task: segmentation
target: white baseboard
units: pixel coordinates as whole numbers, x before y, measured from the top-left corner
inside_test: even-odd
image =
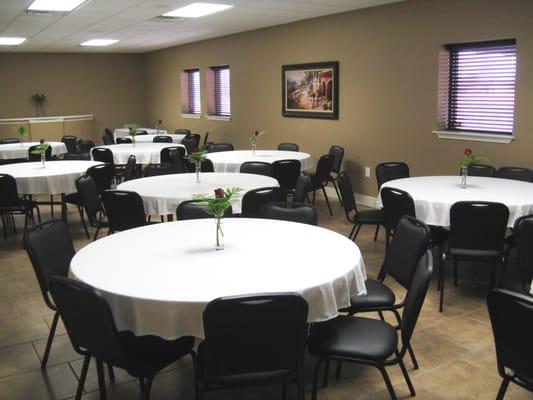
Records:
[[[377,208],[376,205],[376,197],[372,196],[370,196],[358,193],[354,193],[357,204],[360,205],[371,208]],[[338,199],[334,188],[330,186],[326,187],[326,192],[331,202],[332,201],[338,201]],[[317,190],[317,194],[321,193]]]

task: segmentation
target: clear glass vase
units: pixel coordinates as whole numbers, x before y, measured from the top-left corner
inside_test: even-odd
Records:
[[[41,158],[41,167],[44,168],[46,167],[46,157],[45,152],[43,152],[40,154]]]
[[[467,188],[467,182],[468,170],[468,166],[467,168],[466,166],[461,168],[461,188]]]
[[[221,217],[215,217],[216,229],[216,234],[215,249],[218,250],[223,250],[224,248],[224,241],[223,239],[224,237],[222,229],[223,218]]]
[[[252,155],[255,156],[256,154],[256,143],[252,142]]]
[[[196,179],[196,183],[201,183],[200,175],[201,169],[201,163],[197,162],[196,164],[195,162],[195,169]]]

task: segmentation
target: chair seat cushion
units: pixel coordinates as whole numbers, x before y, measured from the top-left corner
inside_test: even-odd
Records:
[[[368,210],[358,211],[354,218],[354,223],[367,224],[382,224],[384,221],[384,212],[380,209],[374,210]]]
[[[71,193],[66,195],[65,198],[66,203],[78,205],[81,205],[81,195],[77,192],[75,193]]]
[[[184,336],[172,341],[165,340],[160,337],[151,335],[141,336],[135,336],[131,331],[122,331],[118,333],[120,343],[124,351],[128,358],[128,367],[127,371],[133,376],[138,377],[143,377],[155,374],[159,371],[172,363],[192,351],[194,344],[194,338],[190,336]]]
[[[309,350],[311,354],[320,357],[344,357],[377,361],[382,361],[390,357],[397,348],[398,338],[395,328],[381,320],[359,317],[340,316],[334,319],[321,323],[317,323],[312,326],[309,338]]]
[[[367,291],[367,295],[355,295],[350,300],[350,308],[342,309],[341,311],[353,313],[359,312],[367,310],[380,309],[388,308],[393,306],[396,300],[393,292],[390,288],[380,281],[371,279],[368,279],[365,283]]]

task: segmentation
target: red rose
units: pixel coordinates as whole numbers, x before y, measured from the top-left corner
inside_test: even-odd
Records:
[[[192,151],[193,152],[200,152],[200,148],[197,146],[193,148]]]
[[[258,136],[259,132],[259,131],[256,130],[254,134],[256,136]]]
[[[44,139],[40,139],[40,144],[44,144]]]
[[[218,198],[224,198],[225,194],[223,189],[221,188],[217,188],[219,189],[215,189],[215,197]]]
[[[464,153],[466,157],[467,156],[473,155],[472,154],[472,150],[470,148],[466,148]]]

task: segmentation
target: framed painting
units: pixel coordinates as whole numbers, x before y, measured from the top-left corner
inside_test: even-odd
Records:
[[[316,63],[285,65],[282,66],[282,115],[287,117],[338,119],[339,101],[339,62],[320,62]]]

